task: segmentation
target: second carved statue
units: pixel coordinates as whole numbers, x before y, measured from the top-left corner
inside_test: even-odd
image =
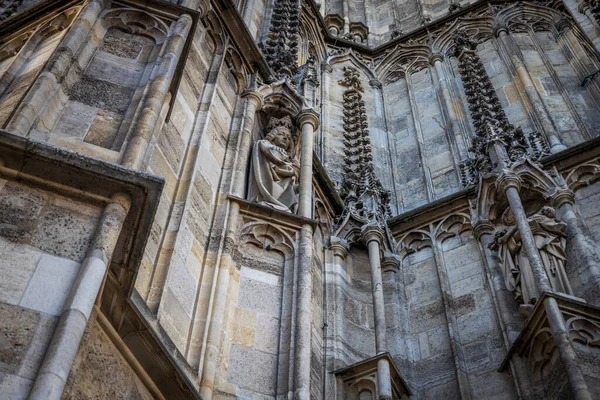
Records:
[[[544,205],[537,213],[528,218],[529,225],[534,237],[536,246],[538,250],[547,276],[553,290],[570,295],[572,295],[572,290],[566,273],[565,236],[566,224],[556,219],[555,209]],[[507,289],[511,291],[519,302],[527,306],[535,304],[539,296],[529,261],[522,246],[520,234],[512,216],[507,214],[503,219],[508,228],[497,232],[494,241],[490,246],[492,250],[497,250],[504,274]]]

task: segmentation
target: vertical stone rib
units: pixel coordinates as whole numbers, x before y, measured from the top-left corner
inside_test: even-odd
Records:
[[[64,78],[72,64],[74,57],[85,43],[92,28],[104,7],[105,0],[93,0],[85,6],[71,27],[39,76],[27,94],[21,102],[15,114],[8,124],[6,129],[22,136],[26,136],[47,105],[49,99],[56,88]]]
[[[508,57],[516,73],[517,78],[524,90],[528,99],[534,110],[541,124],[549,143],[551,152],[555,153],[563,150],[567,148],[562,142],[554,125],[549,113],[544,104],[540,94],[534,85],[532,77],[527,69],[517,46],[505,28],[498,29],[498,38],[500,43]]]
[[[145,169],[144,162],[157,127],[163,106],[166,101],[174,74],[192,24],[192,18],[184,13],[177,21],[170,36],[164,45],[164,53],[161,60],[156,66],[154,70],[156,74],[149,86],[140,115],[135,124],[137,126],[128,144],[123,156],[122,165],[134,169]]]

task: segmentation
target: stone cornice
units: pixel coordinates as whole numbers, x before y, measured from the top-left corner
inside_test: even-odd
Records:
[[[35,20],[50,18],[55,15],[75,5],[83,3],[83,0],[46,0],[17,13],[4,21],[0,25],[0,44],[5,43],[5,38],[23,31],[27,29]]]
[[[375,47],[371,47],[353,42],[331,34],[328,30],[323,17],[321,15],[315,0],[305,0],[304,3],[311,7],[314,14],[319,16],[318,21],[326,43],[332,45],[347,47],[365,55],[374,57],[379,55],[384,51],[395,46],[403,43],[416,36],[423,35],[440,27],[450,21],[463,17],[468,14],[478,10],[483,9],[495,4],[509,4],[519,2],[514,0],[496,0],[490,1],[484,0],[480,0],[465,6],[459,10],[446,15],[429,23],[403,34]],[[570,10],[565,10],[570,14]]]

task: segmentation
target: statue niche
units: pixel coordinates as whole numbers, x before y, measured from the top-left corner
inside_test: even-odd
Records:
[[[257,141],[253,147],[251,171],[248,193],[248,200],[272,207],[279,210],[295,213],[297,208],[298,198],[298,190],[299,164],[294,156],[295,146],[292,134],[293,124],[290,116],[279,119],[271,118],[267,126],[267,133],[264,139]]]
[[[508,228],[498,231],[489,247],[493,250],[497,250],[504,275],[507,289],[511,291],[518,302],[529,308],[536,303],[539,296],[530,264],[522,244],[520,234],[512,216],[507,213],[503,218],[503,222]],[[572,290],[569,283],[565,268],[566,262],[566,256],[565,252],[566,240],[565,234],[566,224],[556,219],[555,209],[545,206],[536,213],[528,218],[529,225],[534,236],[536,246],[538,250],[547,276],[553,290],[567,294],[572,295]]]

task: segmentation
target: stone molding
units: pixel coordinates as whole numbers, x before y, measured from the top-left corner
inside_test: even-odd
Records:
[[[369,378],[372,382],[376,382],[377,366],[378,361],[385,360],[389,361],[392,382],[393,394],[397,399],[408,399],[412,393],[405,381],[389,352],[385,352],[333,371],[333,374],[341,378],[345,385],[349,386],[366,377],[369,372],[372,376]]]
[[[582,299],[560,293],[552,293],[544,292],[536,303],[520,334],[513,343],[497,371],[502,372],[506,371],[512,358],[517,357],[523,358],[527,363],[531,373],[538,379],[543,378],[542,373],[544,369],[543,363],[551,362],[552,354],[559,351],[555,345],[550,346],[546,345],[547,351],[543,354],[537,353],[536,348],[543,344],[541,340],[555,342],[548,328],[548,317],[543,303],[550,297],[555,299],[567,328],[569,339],[583,347],[600,349],[600,308],[586,304]],[[583,324],[576,321],[585,321]],[[582,334],[585,330],[588,334]]]

